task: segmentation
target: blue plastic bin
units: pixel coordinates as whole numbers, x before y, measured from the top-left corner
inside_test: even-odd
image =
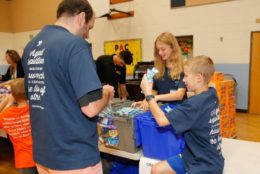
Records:
[[[134,121],[135,137],[136,139],[135,144],[136,142],[136,147],[140,147],[142,144],[141,126],[142,120],[148,119],[149,120],[153,119],[152,115],[153,114],[149,111],[146,112],[135,116]]]
[[[139,174],[139,167],[135,165],[129,165],[118,162],[115,162],[113,167],[111,171],[110,170],[109,174]]]
[[[150,111],[149,111],[135,117],[135,121],[136,141],[136,145],[138,146],[142,146],[144,156],[146,157],[164,160],[170,157],[178,154],[182,152],[185,146],[185,143],[183,135],[178,135],[176,134],[171,126],[161,127],[159,127],[152,115]],[[165,105],[161,107],[164,110],[166,106]],[[177,106],[171,106],[172,108]]]

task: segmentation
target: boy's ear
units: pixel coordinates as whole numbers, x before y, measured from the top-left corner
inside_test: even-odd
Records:
[[[198,83],[199,82],[200,83],[204,81],[204,78],[202,74],[200,73],[198,73],[196,77]]]

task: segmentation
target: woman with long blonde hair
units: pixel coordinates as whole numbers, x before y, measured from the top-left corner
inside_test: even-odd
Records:
[[[156,39],[154,45],[154,64],[155,68],[159,71],[154,77],[153,82],[153,93],[155,100],[165,103],[179,103],[186,98],[186,87],[183,81],[184,76],[183,71],[183,60],[182,53],[176,38],[172,33],[168,32],[162,32]],[[143,101],[133,103],[133,106],[138,106],[139,104],[142,109],[148,110],[148,104],[145,100]]]

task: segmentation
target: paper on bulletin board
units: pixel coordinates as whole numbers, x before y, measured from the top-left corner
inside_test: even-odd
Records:
[[[127,75],[132,75],[133,73],[134,67],[137,63],[138,62],[142,61],[142,54],[141,39],[131,39],[127,40],[122,40],[106,41],[104,42],[104,46],[105,54],[108,55],[114,54],[118,54],[123,50],[129,50],[133,55],[133,63],[130,65],[128,65],[126,66],[127,70]]]

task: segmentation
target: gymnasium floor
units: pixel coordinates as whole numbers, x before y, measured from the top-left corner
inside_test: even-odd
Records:
[[[251,141],[260,142],[260,115],[255,115],[244,113],[237,113],[237,135],[236,139],[243,140]],[[0,174],[18,174],[18,173],[14,167],[14,163],[12,146],[4,139],[2,137],[0,140]]]

